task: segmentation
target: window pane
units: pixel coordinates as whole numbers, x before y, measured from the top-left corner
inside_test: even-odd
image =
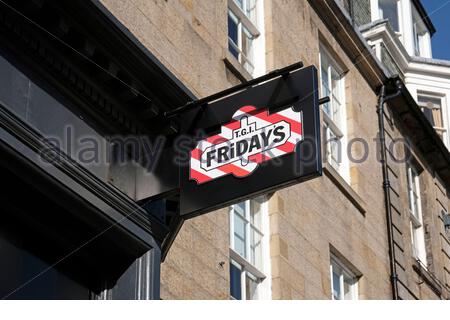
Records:
[[[237,47],[230,39],[229,41],[229,52],[237,59],[239,59],[239,50],[238,52]]]
[[[335,257],[332,257],[331,264],[332,275],[333,295],[333,299],[338,300],[347,300],[356,299],[357,281],[357,277],[346,267],[340,261],[338,262]]]
[[[329,67],[327,59],[326,59],[324,54],[321,54],[321,95],[322,97],[326,97],[331,95],[330,88],[328,81],[329,81],[329,77],[328,73]],[[323,104],[323,109],[328,115],[331,119],[331,105],[329,102],[325,104]]]
[[[251,230],[251,241],[250,245],[251,253],[251,258],[250,262],[255,266],[259,268],[263,267],[262,266],[262,237],[260,233],[253,228]]]
[[[413,212],[415,217],[419,220],[419,200],[417,195],[413,194],[413,202],[414,208]]]
[[[337,99],[340,101],[341,98],[340,85],[341,76],[340,75],[335,68],[332,67],[331,70],[331,77],[333,94],[336,98]]]
[[[443,122],[442,113],[441,98],[436,98],[424,96],[418,96],[418,104],[422,109],[426,117],[432,125],[432,126],[442,128],[444,127]]]
[[[427,30],[419,13],[417,9],[413,3],[412,7],[413,27],[414,47],[416,56],[421,56],[423,49],[423,44],[424,36],[427,32]]]
[[[339,170],[339,168],[341,161],[341,144],[340,140],[334,132],[329,128],[328,129],[329,133],[329,137],[327,142],[329,145],[329,151],[328,160],[331,165],[337,170]]]
[[[237,5],[242,9],[244,9],[244,0],[234,0]]]
[[[330,97],[331,100],[330,93],[330,91],[328,85],[327,80],[323,80],[324,79],[323,77],[327,75],[326,74],[322,74],[322,94],[323,97]],[[331,106],[331,102],[328,102],[322,105],[324,106],[322,107],[325,113],[332,119],[332,113]]]
[[[238,42],[238,20],[230,10],[228,13],[228,36],[233,42],[237,44]]]
[[[342,76],[334,65],[330,64],[330,60],[325,52],[321,52],[321,96],[323,97],[327,96],[330,98],[330,102],[322,105],[324,111],[335,124],[339,127],[341,121],[340,117],[342,100],[344,95],[342,83]]]
[[[252,43],[252,38],[249,32],[243,26],[242,31],[242,46],[241,50],[247,59],[250,59],[251,57]]]
[[[333,95],[331,98],[331,104],[332,108],[330,117],[337,126],[339,127],[341,126],[340,119],[340,110],[341,106],[340,102],[336,97],[334,94]]]
[[[415,228],[413,223],[411,220],[410,224],[411,230],[411,239],[412,243],[413,255],[415,257],[417,257],[417,244]]]
[[[261,230],[261,206],[263,199],[259,198],[255,199],[250,200],[250,220],[252,225],[259,230]]]
[[[322,69],[321,72],[321,76],[322,92],[321,96],[323,97],[328,96],[330,95],[330,91],[328,83],[328,69]]]
[[[245,217],[245,212],[246,202],[244,201],[245,202],[241,202],[234,205],[233,208],[235,212],[244,217]]]
[[[353,279],[345,275],[344,276],[344,298],[345,300],[349,300],[353,299],[353,292],[352,287],[353,283]]]
[[[241,292],[241,271],[234,263],[230,262],[230,295],[235,299],[240,300],[242,299]]]
[[[248,72],[252,73],[253,71],[253,37],[248,30],[244,27],[242,27],[242,33],[241,37],[242,45],[241,51],[244,56],[242,59],[241,63],[242,63]]]
[[[420,258],[421,254],[420,253],[420,244],[419,240],[420,234],[420,228],[422,227],[416,227],[412,221],[411,224],[411,230],[412,242],[413,256],[416,258]]]
[[[333,266],[333,277],[332,282],[333,280],[333,298],[336,300],[340,300],[341,298],[340,278],[340,275],[336,273],[335,266]]]
[[[239,215],[235,213],[234,218],[234,247],[233,249],[243,257],[246,257],[246,247],[245,243],[246,239],[245,229],[246,223],[244,219]]]
[[[236,17],[229,10],[228,17],[228,29],[229,45],[229,49],[230,53],[238,59],[239,57],[239,53],[237,49],[238,47],[238,21]]]
[[[413,26],[414,44],[414,53],[416,56],[420,56],[421,51],[420,44],[420,34],[418,30],[418,27],[417,22],[413,22]]]
[[[256,279],[247,274],[246,277],[246,300],[254,300],[258,299],[257,290],[258,283],[257,283]]]
[[[379,4],[379,6],[380,18],[384,19],[388,19],[391,25],[395,31],[399,31],[399,24],[398,13],[397,0],[378,0]]]
[[[411,213],[415,215],[415,208],[413,198],[413,188],[414,190],[413,184],[413,180],[411,167],[407,166],[407,175],[408,191],[409,209]]]
[[[331,68],[331,81],[332,93],[332,97],[330,97],[332,101],[332,110],[331,119],[334,121],[337,126],[340,126],[340,120],[341,98],[342,94],[341,89],[341,77],[337,71],[333,68]]]
[[[256,20],[256,4],[257,0],[248,0],[246,1],[247,3],[245,13],[252,23],[256,25],[257,21]]]
[[[417,220],[421,220],[419,216],[419,205],[420,207],[419,198],[419,191],[420,193],[418,182],[418,174],[416,170],[412,167],[408,165],[408,186],[409,206],[411,213],[415,216]]]
[[[423,111],[423,112],[425,116],[432,126],[435,126],[435,122],[434,122],[432,109],[428,108],[424,108]]]

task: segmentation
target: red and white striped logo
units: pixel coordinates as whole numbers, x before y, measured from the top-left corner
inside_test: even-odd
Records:
[[[291,107],[270,115],[267,110],[258,110],[253,106],[245,106],[236,111],[232,121],[222,126],[221,133],[207,138],[198,142],[196,148],[191,151],[190,170],[190,179],[200,184],[214,180],[229,174],[239,177],[244,177],[250,174],[258,167],[259,163],[294,152],[296,144],[303,139],[302,128],[302,112],[295,112]]]

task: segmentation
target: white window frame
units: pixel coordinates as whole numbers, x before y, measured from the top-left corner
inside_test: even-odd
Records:
[[[346,111],[345,80],[344,71],[324,46],[320,44],[319,57],[320,81],[320,91],[322,98],[324,94],[322,87],[322,62],[325,58],[328,63],[327,77],[328,76],[327,82],[330,93],[330,102],[322,106],[323,123],[325,143],[325,160],[350,184],[350,180],[349,163],[346,150],[347,150],[347,126]],[[332,82],[332,72],[333,68],[336,73],[340,75],[340,79],[338,82],[338,89],[340,93],[340,99],[336,98],[333,93]],[[335,108],[335,104],[336,100],[339,103],[337,115],[336,119],[333,119],[324,109],[326,105],[329,105],[332,115]],[[336,147],[340,147],[338,151],[338,159],[333,159],[332,152],[333,145]],[[338,145],[333,143],[333,135],[339,141]]]
[[[248,276],[254,279],[258,284],[257,289],[257,295],[258,299],[270,299],[271,295],[270,290],[271,283],[268,274],[270,274],[269,246],[268,213],[268,200],[266,196],[258,197],[260,204],[261,225],[259,230],[251,226],[250,207],[252,199],[241,202],[245,204],[245,209],[244,211],[246,224],[245,228],[246,238],[245,244],[246,248],[246,256],[244,257],[234,250],[234,213],[235,215],[234,205],[230,207],[230,264],[233,264],[241,270],[241,297],[244,301],[246,298],[246,277]],[[261,263],[258,267],[251,262],[251,243],[250,236],[252,228],[257,230],[261,237]],[[234,299],[231,295],[230,293],[230,299]],[[238,213],[241,217],[243,216]]]
[[[403,34],[403,19],[402,0],[393,0],[396,1],[397,7],[398,30],[395,30],[392,26],[392,28],[397,35],[400,36]],[[381,14],[381,10],[379,2],[379,0],[372,0],[371,3],[371,9],[372,21],[376,21],[377,20],[382,19]]]
[[[333,254],[331,254],[330,263],[330,271],[331,293],[331,300],[358,300],[359,293],[358,288],[359,277],[352,271],[338,258]],[[333,274],[335,269],[338,269],[342,272],[339,272],[339,283],[341,295],[339,299],[335,299],[333,292],[334,292]],[[351,295],[351,299],[345,299],[344,292],[344,275],[352,281],[349,283]]]
[[[423,227],[422,207],[420,189],[420,177],[419,171],[415,165],[411,163],[407,163],[406,170],[407,168],[407,175],[408,207],[410,222],[412,250],[413,257],[420,261],[426,268],[427,265],[427,258],[425,242],[424,225]]]
[[[255,21],[252,21],[246,14],[241,7],[237,4],[235,0],[228,0],[228,15],[236,22],[238,30],[237,29],[238,43],[234,43],[234,41],[228,37],[228,46],[232,46],[238,53],[238,62],[252,75],[254,75],[258,68],[258,63],[255,52],[260,46],[257,45],[256,41],[261,34],[258,27],[259,20],[261,20],[260,12],[262,9],[260,3],[264,0],[257,0],[255,5],[256,9],[255,17]],[[242,34],[244,27],[251,37],[251,44],[252,48],[249,56],[246,56],[242,51]],[[244,8],[246,7],[249,0],[242,0]]]
[[[241,286],[240,288],[241,292],[241,300],[247,300],[246,278],[248,277],[252,279],[257,285],[256,292],[257,299],[260,299],[260,294],[262,290],[260,290],[261,284],[266,278],[266,276],[258,271],[259,270],[252,268],[246,261],[242,261],[239,257],[241,256],[235,256],[231,255],[230,264],[231,268],[231,264],[237,267],[241,272],[240,276]],[[231,294],[230,295],[230,300],[236,300]]]
[[[419,14],[417,9],[413,2],[411,5],[411,23],[412,27],[413,55],[422,57],[431,58],[431,39],[429,31]],[[423,30],[422,32],[419,32],[419,28]]]
[[[427,107],[427,106],[420,102],[418,98],[427,98],[435,100],[440,100],[440,108],[443,127],[440,127],[434,126],[434,129],[442,134],[442,139],[445,145],[448,146],[448,132],[447,127],[448,129],[446,109],[447,110],[445,103],[445,95],[434,93],[430,93],[419,91],[417,93],[417,100],[416,100],[419,106],[422,110]]]

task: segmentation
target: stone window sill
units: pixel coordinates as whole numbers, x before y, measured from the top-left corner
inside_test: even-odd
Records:
[[[237,77],[243,83],[253,79],[252,75],[248,72],[236,58],[227,50],[226,51],[225,56],[223,59],[225,66],[229,69],[231,73]]]
[[[343,178],[332,166],[327,163],[323,163],[323,169],[325,174],[338,188],[350,201],[360,212],[364,217],[366,212],[366,204],[358,194],[354,190]]]
[[[434,292],[439,296],[443,295],[442,294],[442,287],[438,282],[435,277],[426,267],[422,265],[422,263],[414,258],[413,257],[413,261],[412,265],[413,269],[430,288],[433,292]]]

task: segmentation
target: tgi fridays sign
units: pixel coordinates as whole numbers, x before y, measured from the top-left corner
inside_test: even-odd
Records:
[[[287,75],[270,80],[182,114],[179,119],[182,133],[189,136],[202,137],[192,141],[188,157],[188,162],[180,167],[180,214],[184,219],[230,205],[244,199],[262,194],[321,175],[320,122],[317,83],[317,70],[312,66],[291,72]]]
[[[220,134],[214,135],[198,142],[197,147],[191,151],[190,160],[190,178],[200,184],[214,180],[230,174],[242,178],[247,176],[256,170],[260,163],[294,152],[296,144],[302,140],[302,113],[296,111],[291,107],[270,115],[267,110],[259,110],[252,106],[243,106],[233,116],[234,120],[222,126]]]

